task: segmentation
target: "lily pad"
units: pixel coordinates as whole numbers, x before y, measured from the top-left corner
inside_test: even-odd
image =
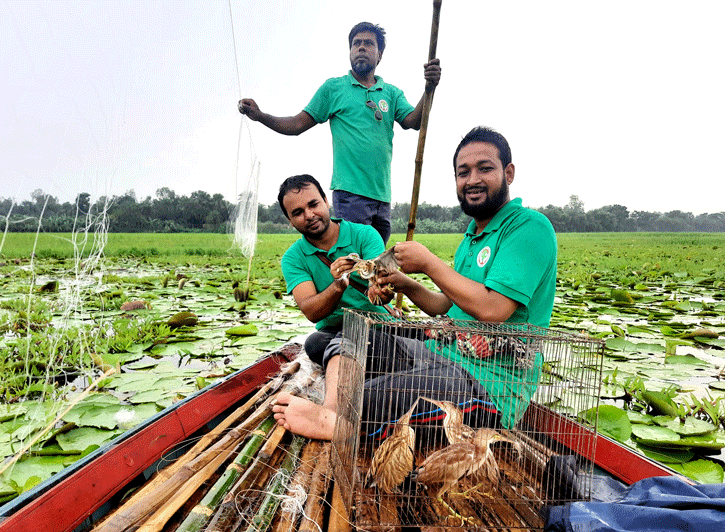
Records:
[[[648,457],[662,463],[668,464],[689,462],[695,455],[692,451],[685,449],[666,449],[662,448],[656,449],[642,444],[638,444],[638,448]]]
[[[723,469],[720,464],[707,460],[700,459],[681,464],[674,463],[670,465],[674,470],[698,482],[706,484],[718,484],[723,483]]]
[[[618,441],[623,442],[628,440],[632,433],[632,427],[626,413],[620,408],[610,405],[601,405],[597,408],[593,408],[581,413],[580,417],[584,419],[591,424],[594,425],[596,421],[598,411],[598,419],[597,430],[602,433]]]
[[[658,447],[659,445],[672,443],[680,441],[680,436],[674,431],[668,428],[655,425],[640,425],[636,424],[631,426],[632,436],[635,441],[648,445]]]
[[[254,324],[250,323],[248,324],[240,325],[232,327],[226,330],[225,334],[228,336],[253,336],[259,334],[259,330]]]
[[[716,430],[716,427],[711,423],[704,420],[689,417],[688,416],[683,424],[679,419],[672,419],[663,424],[657,423],[660,425],[671,429],[684,437],[689,436],[697,436],[707,434]]]

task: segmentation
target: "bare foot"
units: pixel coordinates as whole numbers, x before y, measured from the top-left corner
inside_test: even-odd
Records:
[[[306,399],[294,396],[286,392],[281,392],[277,397],[276,405],[272,408],[278,424],[282,425],[292,433],[312,439],[331,440],[334,433],[336,414],[334,410],[314,403]]]

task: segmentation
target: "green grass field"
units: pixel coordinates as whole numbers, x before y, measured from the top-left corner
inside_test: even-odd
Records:
[[[725,245],[725,233],[566,233],[558,235],[560,274],[586,280],[600,271],[615,271],[634,276],[653,270],[676,272],[684,271],[693,276],[712,270],[725,269],[721,264]],[[177,233],[169,234],[117,234],[108,234],[104,252],[106,257],[133,257],[168,263],[181,263],[227,262],[231,260],[246,261],[232,243],[230,235]],[[69,234],[40,233],[37,238],[34,233],[8,233],[1,251],[5,259],[28,259],[35,250],[36,257],[44,259],[72,259],[77,256],[86,257],[94,247],[93,235],[77,236],[74,241]],[[278,262],[284,252],[299,236],[294,234],[259,234],[254,257],[256,263]],[[414,237],[446,261],[452,261],[455,250],[462,237],[457,234],[421,234]],[[404,234],[393,234],[388,244],[405,239]]]

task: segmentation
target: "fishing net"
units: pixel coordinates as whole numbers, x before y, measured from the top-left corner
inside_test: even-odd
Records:
[[[249,159],[249,172],[242,191],[236,194],[237,202],[231,217],[231,234],[234,246],[238,248],[244,256],[251,260],[254,254],[257,237],[258,207],[258,193],[261,164],[257,159],[247,119],[242,117],[239,133],[239,146],[237,156],[237,180],[239,175],[239,168],[242,151],[241,147],[243,143],[249,146],[248,154],[243,155],[245,159]]]

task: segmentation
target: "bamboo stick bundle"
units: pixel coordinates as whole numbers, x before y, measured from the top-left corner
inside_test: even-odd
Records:
[[[145,500],[148,495],[156,490],[176,474],[183,467],[206,449],[234,424],[239,422],[255,404],[266,398],[265,409],[269,406],[270,399],[266,397],[273,391],[280,386],[283,381],[296,373],[300,367],[299,361],[288,364],[277,377],[271,380],[261,388],[247,401],[228,416],[213,429],[200,438],[198,442],[181,457],[165,468],[149,482],[147,483],[112,514],[94,528],[94,532],[105,530],[106,523],[115,519],[117,514],[122,515],[141,500]],[[115,528],[109,528],[106,530],[115,530]]]
[[[141,497],[135,499],[131,505],[125,505],[108,519],[95,528],[93,532],[122,532],[135,525],[151,513],[155,512],[166,500],[197,472],[215,460],[220,464],[230,456],[232,451],[257,423],[269,413],[269,405],[274,397],[267,399],[260,408],[199,455],[185,463],[163,482],[156,484]]]
[[[297,461],[302,447],[305,442],[305,438],[299,436],[295,436],[286,456],[282,462],[281,466],[269,483],[265,491],[265,497],[258,511],[247,529],[247,532],[264,532],[268,528],[272,521],[279,505],[281,499],[280,495],[287,487],[297,465]]]
[[[321,442],[318,440],[313,440],[306,444],[302,452],[300,459],[300,464],[296,471],[289,488],[287,495],[292,497],[294,492],[300,490],[307,494],[311,481],[312,474],[317,456],[321,449]],[[299,516],[298,508],[294,505],[286,509],[284,504],[279,519],[273,529],[274,532],[294,532],[294,528]]]
[[[326,472],[329,471],[331,442],[325,442],[315,467],[313,473],[303,519],[299,528],[299,532],[319,532],[322,528],[324,513],[323,503],[325,499],[329,485],[329,477]]]
[[[244,445],[239,454],[199,503],[194,507],[186,518],[177,528],[177,532],[196,532],[202,529],[220,503],[224,496],[252,461],[267,435],[275,425],[275,420],[270,416],[261,423]]]
[[[206,532],[224,532],[234,529],[238,523],[243,517],[237,509],[237,499],[256,487],[261,488],[270,470],[267,466],[275,455],[274,450],[281,449],[279,444],[286,431],[281,425],[277,425],[257,454],[253,462],[226,495],[207,525]]]

